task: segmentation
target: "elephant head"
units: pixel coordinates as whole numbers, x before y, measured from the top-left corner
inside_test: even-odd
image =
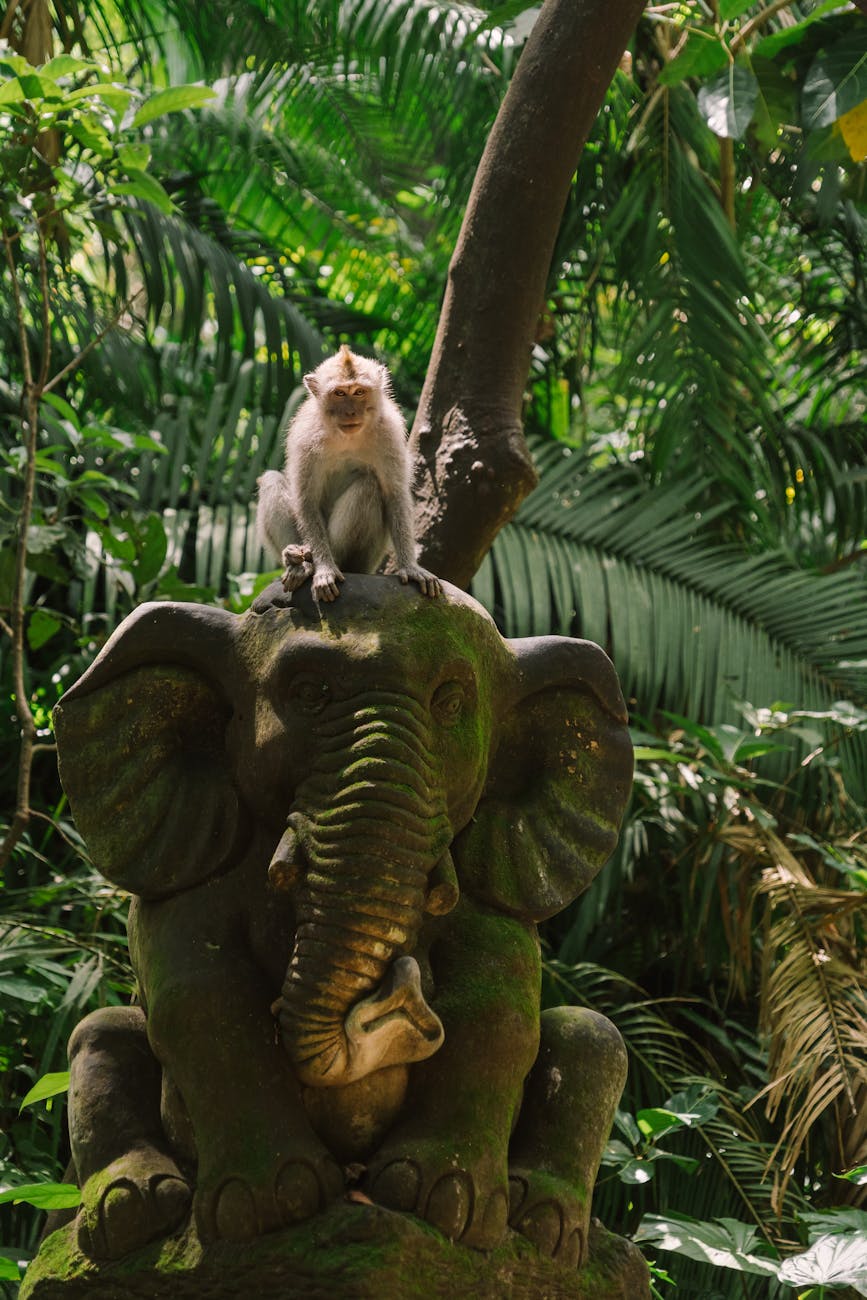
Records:
[[[624,706],[613,667],[598,646],[562,637],[504,641],[488,614],[466,594],[446,585],[443,600],[430,601],[391,578],[349,576],[336,603],[320,610],[305,591],[288,596],[274,583],[243,617],[200,605],[146,604],[129,617],[56,709],[61,774],[76,820],[98,867],[108,878],[148,900],[164,900],[222,877],[242,863],[293,895],[294,929],[279,1011],[284,1042],[301,1082],[316,1087],[347,1084],[387,1065],[417,1061],[438,1050],[443,1027],[422,996],[414,950],[425,915],[446,916],[464,890],[479,903],[530,922],[554,914],[586,887],[612,850],[630,785],[631,757]]]

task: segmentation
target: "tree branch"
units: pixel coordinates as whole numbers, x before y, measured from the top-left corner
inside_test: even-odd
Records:
[[[410,442],[419,464],[418,520],[423,562],[448,580],[466,586],[497,533],[537,481],[520,425],[523,393],[554,246],[568,191],[584,144],[643,7],[642,0],[546,0],[528,40],[482,156],[451,265],[436,339]]]
[[[83,361],[104,339],[117,325],[123,315],[128,312],[138,297],[144,292],[144,288],[140,287],[118,307],[106,325],[95,335],[88,342],[80,351],[75,354],[69,362],[48,381],[44,385],[42,392],[49,393],[70,373],[77,369]]]
[[[790,7],[791,0],[773,0],[773,2],[746,23],[734,37],[730,47],[732,53],[736,52],[749,38],[753,33],[766,23],[769,19],[782,10]]]

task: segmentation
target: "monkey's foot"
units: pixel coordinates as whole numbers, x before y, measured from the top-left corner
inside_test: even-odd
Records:
[[[299,544],[290,544],[283,548],[281,555],[282,561],[287,567],[292,566],[299,566],[305,563],[312,563],[313,559],[312,551],[306,546]]]
[[[192,1195],[190,1187],[171,1158],[151,1146],[146,1145],[134,1149],[88,1179],[84,1185],[77,1223],[78,1244],[84,1254],[95,1259],[117,1259],[156,1238],[166,1236],[184,1220],[189,1212]]]
[[[299,564],[288,564],[281,577],[281,581],[284,591],[292,592],[298,589],[313,575],[314,567],[312,563],[306,561]]]
[[[440,580],[432,573],[417,565],[411,565],[397,569],[397,576],[404,585],[411,581],[418,584],[423,594],[433,598],[442,595],[442,586]]]
[[[531,1241],[542,1254],[554,1258],[567,1267],[578,1267],[586,1261],[589,1205],[580,1199],[571,1183],[546,1173],[512,1166],[509,1172],[509,1223],[512,1228]]]
[[[304,545],[295,543],[285,546],[281,554],[282,563],[286,566],[284,572],[281,576],[281,581],[284,591],[291,592],[296,590],[313,575],[314,569],[312,551]]]
[[[344,576],[337,567],[319,566],[314,570],[312,582],[312,594],[315,602],[325,601],[329,602],[334,601],[340,593],[338,583],[344,582]]]

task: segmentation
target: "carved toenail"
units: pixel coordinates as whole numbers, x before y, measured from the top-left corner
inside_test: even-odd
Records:
[[[424,1214],[425,1218],[452,1239],[457,1239],[463,1234],[472,1217],[474,1190],[471,1178],[465,1171],[455,1171],[442,1176],[435,1184],[430,1194]]]
[[[557,1260],[566,1267],[577,1268],[583,1263],[582,1254],[583,1237],[580,1229],[576,1229],[566,1236],[557,1253]]]
[[[277,1178],[275,1190],[278,1206],[283,1222],[290,1223],[301,1221],[313,1215],[320,1207],[321,1191],[319,1181],[313,1169],[304,1161],[289,1161],[281,1170]]]
[[[252,1193],[247,1184],[238,1178],[231,1178],[222,1185],[215,1198],[214,1222],[218,1238],[226,1240],[243,1241],[253,1239],[259,1232],[258,1217]]]
[[[537,1204],[523,1213],[514,1225],[517,1230],[534,1244],[540,1252],[548,1256],[553,1256],[559,1246],[563,1229],[563,1218],[560,1206],[550,1200]]]
[[[510,1174],[508,1183],[509,1193],[509,1211],[508,1216],[509,1222],[514,1224],[515,1219],[521,1208],[527,1196],[528,1184],[525,1178],[516,1174]]]
[[[417,1208],[421,1184],[421,1175],[418,1165],[412,1160],[405,1159],[395,1161],[383,1168],[373,1181],[371,1192],[373,1199],[391,1208],[411,1212]]]
[[[162,1230],[169,1231],[178,1225],[188,1214],[192,1197],[191,1190],[186,1181],[175,1175],[167,1174],[152,1177],[149,1183],[149,1188],[157,1214],[157,1222]]]

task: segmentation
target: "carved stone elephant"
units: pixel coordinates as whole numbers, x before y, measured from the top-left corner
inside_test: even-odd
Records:
[[[610,661],[591,643],[553,636],[506,642],[482,607],[452,586],[435,602],[386,576],[349,576],[335,604],[319,609],[306,591],[288,596],[274,583],[244,616],[196,605],[153,603],[131,614],[56,709],[61,778],[94,861],[107,878],[133,893],[128,935],[142,1006],[95,1012],[72,1035],[70,1121],[73,1156],[84,1196],[78,1239],[91,1256],[115,1256],[174,1229],[192,1207],[199,1238],[247,1238],[314,1215],[354,1181],[379,1204],[416,1214],[472,1247],[493,1247],[511,1224],[545,1251],[574,1265],[584,1257],[590,1192],[625,1075],[624,1047],[610,1022],[590,1011],[559,1009],[539,1017],[540,959],[536,923],[558,912],[587,886],[611,852],[629,790],[632,760],[622,696]]]

